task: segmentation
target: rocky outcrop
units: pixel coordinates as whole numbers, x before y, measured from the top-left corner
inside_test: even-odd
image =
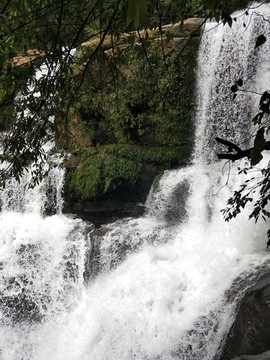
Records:
[[[161,32],[159,28],[128,34],[122,34],[113,47],[122,50],[128,46],[127,37],[132,35],[132,42],[139,48],[132,54],[124,54],[125,61],[119,68],[119,74],[123,75],[122,82],[119,82],[117,90],[118,96],[114,97],[109,87],[107,92],[101,93],[103,101],[96,109],[95,104],[100,101],[98,96],[94,102],[92,97],[99,95],[98,91],[91,93],[86,85],[83,103],[77,102],[76,111],[67,121],[56,119],[58,134],[56,141],[59,146],[74,154],[67,163],[67,176],[65,197],[67,206],[66,211],[76,213],[97,225],[123,217],[140,215],[144,208],[137,203],[144,203],[153,181],[163,170],[188,164],[194,141],[193,105],[197,48],[204,19],[193,18],[180,23],[164,25]],[[157,57],[155,75],[148,65],[143,67],[139,61],[142,55],[138,50],[143,43],[142,38],[147,44],[147,50],[152,57]],[[82,44],[78,51],[78,57],[84,58],[84,51],[97,45],[98,38],[92,40]],[[184,218],[185,214],[179,214],[179,209],[172,207],[167,215],[171,222],[180,217]],[[161,53],[172,57],[171,67],[167,65],[165,71]],[[111,38],[105,38],[102,46],[104,51],[110,51]],[[110,76],[105,65],[102,77],[108,81]],[[181,64],[175,65],[181,55]],[[89,84],[96,80],[89,77]],[[181,190],[176,195],[181,197]],[[136,86],[141,83],[144,87]],[[135,96],[136,90],[139,95]],[[151,78],[155,79],[152,83]]]
[[[191,36],[193,37],[200,36],[200,31],[202,26],[205,21],[205,18],[190,18],[180,22],[173,24],[167,24],[162,26],[162,35],[164,39],[168,38],[168,35],[171,37],[171,41],[178,41],[187,39]],[[123,34],[118,38],[119,44],[121,47],[125,47],[127,36],[133,35],[138,43],[140,42],[139,36],[143,38],[146,36],[146,30],[142,30],[138,31],[134,31],[129,33]],[[147,35],[148,39],[155,41],[160,41],[160,28],[154,28],[152,29],[147,29]],[[99,43],[99,39],[95,38],[85,42],[81,44],[81,48],[93,47],[94,49]],[[111,49],[112,44],[111,41],[111,37],[107,36],[103,43],[103,49],[108,53]],[[166,41],[166,48],[168,45],[168,39]]]
[[[261,354],[257,355],[244,355],[240,357],[233,359],[234,360],[270,360],[270,351],[268,351]]]
[[[235,358],[245,360],[243,359],[254,360],[263,360],[270,359],[270,331],[270,273],[263,275],[256,284],[247,290],[240,304],[235,321],[228,335],[224,348],[223,353],[219,360],[230,360]],[[257,354],[257,357],[252,356]]]
[[[163,171],[165,166],[157,166],[148,164],[144,164],[142,179],[136,185],[132,186],[123,180],[121,185],[113,184],[111,187],[109,192],[104,196],[97,199],[81,199],[80,194],[66,189],[65,199],[66,197],[66,203],[64,211],[68,213],[74,213],[78,215],[82,218],[91,222],[97,226],[115,221],[122,218],[131,216],[136,217],[142,215],[144,212],[144,207],[142,204],[145,202],[155,177]],[[71,158],[69,163],[70,165],[74,162],[74,158]]]
[[[11,61],[11,65],[16,68],[23,67],[26,65],[30,65],[34,63],[37,65],[45,55],[45,52],[37,49],[30,49],[23,55],[18,56],[14,57]]]
[[[92,140],[89,134],[89,131],[83,122],[79,114],[73,111],[69,115],[68,119],[61,119],[60,117],[56,117],[55,121],[57,130],[56,134],[56,138],[55,138],[57,146],[71,151],[80,148],[85,148],[89,147],[93,145]]]

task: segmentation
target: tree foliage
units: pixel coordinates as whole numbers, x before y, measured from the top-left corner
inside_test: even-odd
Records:
[[[200,0],[192,3],[181,0],[175,2],[160,0],[156,2],[128,0],[84,0],[80,1],[70,0],[6,0],[0,7],[0,122],[2,127],[8,124],[10,129],[4,140],[2,161],[8,161],[7,167],[1,170],[0,177],[1,186],[5,185],[5,180],[12,175],[19,179],[23,172],[29,168],[29,164],[33,164],[34,184],[40,181],[46,170],[47,155],[42,146],[49,140],[54,138],[55,124],[52,119],[55,115],[66,119],[77,99],[83,95],[82,90],[86,78],[92,77],[89,87],[94,89],[101,84],[110,72],[111,86],[116,86],[120,65],[119,49],[116,45],[123,34],[130,34],[129,39],[131,47],[139,40],[133,35],[138,29],[160,27],[166,21],[182,20],[184,15],[198,12],[201,5]],[[145,39],[141,37],[140,41],[143,48],[147,46]],[[90,41],[92,45],[85,48],[84,44]],[[39,75],[35,76],[38,69]]]
[[[112,144],[108,145],[95,147],[80,151],[80,165],[79,169],[70,171],[68,175],[68,185],[70,194],[77,193],[77,198],[79,193],[80,199],[85,200],[100,198],[112,188],[121,186],[123,184],[127,184],[133,186],[143,179],[145,163],[155,165],[159,165],[165,167],[178,164],[180,159],[185,159],[187,156],[181,147],[145,147],[137,145],[127,144]]]
[[[176,54],[167,56],[171,50],[169,46],[170,42],[165,41],[162,49],[160,41],[156,41],[158,32],[150,30],[139,35],[136,33],[119,40],[122,46],[116,46],[117,59],[107,57],[107,62],[103,65],[101,75],[95,64],[85,73],[85,80],[81,88],[81,92],[74,102],[75,110],[84,126],[84,131],[93,142],[93,152],[89,150],[89,159],[80,158],[78,167],[68,178],[68,189],[78,190],[81,198],[90,198],[102,196],[109,190],[110,184],[121,185],[123,182],[133,186],[139,182],[143,174],[145,164],[155,164],[164,167],[166,158],[168,168],[173,163],[166,154],[173,153],[178,162],[182,161],[186,163],[193,147],[193,140],[194,128],[192,119],[193,107],[193,88],[194,70],[192,66],[186,66],[193,49],[186,49],[180,58],[176,58]],[[62,130],[62,140],[68,149],[76,147],[68,133],[65,141]],[[140,153],[150,154],[152,148],[157,154],[164,153],[164,159],[152,156],[136,156]],[[114,161],[108,161],[111,156],[109,150],[115,146],[122,147],[123,152],[115,152],[113,156]],[[121,67],[121,71],[109,73],[114,61]],[[122,157],[125,149],[129,151],[133,161]],[[88,46],[79,56],[87,57]],[[95,75],[94,87],[89,86]],[[74,79],[74,88],[76,88],[78,79]],[[133,42],[136,35],[138,43]]]
[[[1,161],[7,164],[0,172],[0,185],[4,187],[6,179],[13,175],[19,182],[21,174],[32,164],[33,185],[39,182],[48,169],[48,155],[43,148],[45,143],[53,139],[57,130],[57,123],[52,120],[55,116],[67,122],[72,111],[85,109],[95,120],[88,124],[93,141],[98,122],[102,119],[114,129],[111,133],[115,143],[131,145],[138,144],[138,140],[142,135],[148,122],[155,123],[160,133],[160,145],[175,145],[174,138],[184,125],[184,121],[172,126],[175,118],[188,116],[188,108],[181,114],[182,109],[175,106],[179,96],[185,97],[183,82],[184,70],[178,61],[183,52],[176,56],[173,51],[169,52],[164,51],[163,40],[170,40],[170,33],[164,34],[162,26],[168,23],[182,22],[186,17],[197,16],[219,20],[232,26],[234,19],[231,14],[236,9],[246,7],[250,1],[244,0],[187,0],[159,0],[155,1],[137,0],[6,0],[0,4],[0,127],[10,129],[3,140]],[[228,208],[224,210],[226,220],[236,216],[249,202],[255,201],[253,210],[250,216],[256,220],[261,216],[266,219],[270,216],[267,208],[270,196],[269,183],[270,172],[267,167],[261,170],[261,179],[249,179],[234,195],[228,202]],[[261,97],[258,114],[254,117],[253,122],[258,128],[253,145],[248,154],[251,160],[250,166],[256,166],[263,156],[262,151],[266,148],[267,142],[266,137],[269,131],[270,95],[267,90]],[[147,72],[141,71],[146,76],[136,83],[136,73],[122,71],[130,62],[135,53],[137,57],[135,66],[141,70],[147,68]],[[151,29],[158,32],[160,46],[154,55],[150,45]],[[243,83],[240,78],[232,87],[234,98]],[[256,40],[256,47],[263,46],[266,40],[265,35],[261,34]],[[118,175],[128,168],[126,159],[118,167]],[[102,165],[110,175],[106,179],[115,178],[103,160]],[[144,81],[151,83],[145,97]],[[252,200],[255,189],[259,194],[259,199]],[[105,179],[104,189],[109,188]],[[247,173],[248,168],[239,170]]]
[[[83,0],[79,1],[71,0],[5,0],[0,7],[0,103],[1,111],[0,118],[1,124],[10,124],[10,130],[3,143],[3,152],[2,161],[8,160],[8,165],[0,174],[0,180],[2,187],[8,177],[14,176],[19,180],[22,172],[28,169],[29,164],[33,164],[34,183],[39,182],[44,173],[47,155],[43,150],[42,146],[55,135],[55,126],[51,117],[60,115],[67,117],[77,98],[82,95],[81,89],[85,80],[87,72],[92,72],[93,81],[90,86],[96,87],[96,73],[99,72],[100,80],[104,79],[104,64],[109,63],[113,81],[116,85],[119,70],[118,59],[118,49],[115,45],[123,34],[130,34],[131,46],[139,41],[133,33],[140,29],[158,28],[162,40],[162,24],[169,22],[181,21],[188,16],[222,17],[227,22],[231,11],[236,5],[234,0],[228,1],[198,0],[194,1],[174,0],[159,0],[152,2],[145,0]],[[88,48],[84,57],[78,57],[74,49],[83,49],[83,44],[92,40],[92,46]],[[139,33],[141,45],[147,58],[146,43]],[[47,68],[37,77],[35,72],[45,66]],[[110,47],[110,56],[107,54]]]
[[[245,208],[248,203],[253,203],[254,205],[249,217],[257,222],[260,217],[266,222],[270,216],[269,208],[270,196],[270,171],[269,164],[267,164],[261,168],[258,176],[248,179],[241,185],[240,189],[234,191],[233,196],[227,201],[227,208],[223,209],[222,212],[226,221],[228,221],[235,217]],[[263,160],[263,151],[270,150],[270,142],[266,140],[270,130],[270,93],[268,90],[261,94],[259,105],[259,112],[253,117],[252,121],[256,129],[253,142],[253,147],[243,151],[236,145],[229,142],[218,139],[216,140],[229,147],[229,154],[220,154],[218,158],[229,159],[233,161],[246,157],[250,160],[250,164],[243,168],[239,168],[239,174],[242,173],[247,174]],[[233,98],[234,100],[243,83],[242,79],[238,79],[232,87]],[[265,36],[262,34],[257,38],[255,47],[262,46],[266,40]],[[270,228],[267,233],[268,239],[268,248],[270,243]]]

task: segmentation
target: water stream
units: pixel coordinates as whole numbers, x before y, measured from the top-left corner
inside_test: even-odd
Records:
[[[93,232],[91,225],[62,213],[62,191],[64,172],[57,168],[52,170],[47,180],[34,189],[25,189],[29,179],[27,173],[19,186],[15,181],[10,181],[1,195],[0,232],[0,360],[139,360],[214,359],[218,352],[234,318],[235,305],[241,293],[255,281],[260,271],[268,266],[270,258],[265,250],[267,223],[247,221],[248,210],[229,223],[225,223],[220,212],[232,191],[246,179],[238,175],[237,165],[231,168],[224,162],[216,162],[217,147],[213,139],[216,135],[232,140],[244,147],[250,140],[250,118],[259,99],[248,93],[239,95],[232,103],[230,89],[233,82],[243,77],[246,87],[259,92],[268,88],[269,76],[270,40],[260,48],[254,49],[254,39],[263,32],[270,34],[261,15],[239,16],[239,20],[231,27],[207,23],[198,54],[196,137],[193,166],[165,172],[156,191],[151,191],[146,202],[147,214],[137,219],[129,218],[104,226],[99,236]],[[266,5],[258,11],[269,17],[270,11]],[[269,156],[265,153],[264,164],[268,164]]]

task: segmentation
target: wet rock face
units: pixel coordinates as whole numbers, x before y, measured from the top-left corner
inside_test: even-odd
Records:
[[[222,355],[219,360],[230,360],[237,357],[244,358],[240,355],[255,355],[263,353],[270,350],[270,273],[261,277],[257,284],[246,291],[245,295],[241,301],[235,321],[228,335],[223,351]]]
[[[12,324],[24,321],[25,322],[41,322],[42,316],[39,311],[38,305],[31,299],[31,297],[26,294],[22,291],[19,295],[15,296],[5,297],[0,298],[0,308],[4,315],[5,315],[6,319],[5,318],[6,323],[10,322]]]
[[[188,199],[189,193],[190,185],[188,180],[185,180],[178,185],[173,192],[171,196],[171,200],[167,207],[167,210],[165,214],[165,218],[167,222],[173,225],[174,224],[178,224],[184,221],[184,220],[187,216],[187,208],[186,204]]]
[[[26,276],[22,275],[17,278],[13,277],[6,279],[6,293],[9,295],[4,295],[0,297],[0,310],[5,316],[5,322],[12,324],[24,321],[29,323],[41,321],[42,317],[39,307],[29,292],[27,287],[31,286],[31,283],[29,286],[29,281]]]
[[[257,355],[244,355],[234,359],[232,360],[270,360],[270,351],[268,351],[261,354]]]
[[[94,279],[98,274],[100,270],[100,261],[99,263],[100,255],[100,245],[102,238],[106,233],[107,232],[106,228],[99,228],[101,229],[96,229],[90,232],[90,242],[88,246],[86,259],[85,260],[85,264],[84,279],[85,283],[88,283],[90,279]]]
[[[82,200],[79,193],[74,192],[71,194],[67,188],[64,195],[65,199],[65,203],[63,211],[65,213],[74,213],[83,219],[92,222],[96,226],[100,226],[129,216],[136,217],[141,216],[144,212],[144,207],[140,205],[145,202],[153,182],[155,178],[160,172],[164,170],[164,166],[157,166],[146,164],[144,167],[142,179],[134,187],[124,181],[122,181],[121,185],[115,185],[105,196],[98,199],[99,200],[89,199]]]
[[[4,285],[0,294],[0,310],[5,316],[6,323],[14,324],[22,321],[31,323],[41,321],[42,316],[35,294],[32,294],[33,285],[34,278],[29,277],[28,269],[31,267],[35,268],[40,261],[40,247],[36,244],[22,244],[16,249],[17,263],[20,268],[21,273],[14,276],[7,277],[3,276],[1,281]],[[3,270],[5,264],[1,264],[0,270]]]

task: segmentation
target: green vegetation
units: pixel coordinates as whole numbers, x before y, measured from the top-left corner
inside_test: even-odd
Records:
[[[142,29],[152,29],[158,32],[157,40],[161,45],[159,53],[165,60],[170,58],[171,52],[165,54],[163,42],[171,37],[170,32],[165,36],[161,27],[167,23],[182,22],[185,18],[195,16],[227,16],[228,4],[235,3],[222,1],[221,8],[219,1],[207,0],[188,1],[184,0],[159,0],[155,2],[131,0],[84,0],[80,1],[70,0],[7,0],[0,7],[0,92],[1,120],[2,126],[9,123],[11,130],[3,145],[5,157],[10,163],[9,168],[1,169],[0,176],[1,187],[5,185],[6,179],[12,176],[19,180],[24,170],[28,169],[29,163],[35,164],[32,186],[39,182],[46,172],[46,164],[47,156],[41,148],[48,140],[53,138],[56,130],[50,119],[52,115],[68,123],[68,117],[76,105],[77,101],[85,96],[84,90],[88,88],[87,99],[94,98],[95,102],[92,113],[99,109],[105,91],[107,96],[117,92],[118,85],[123,81],[119,79],[122,67],[126,61],[124,48],[140,46],[144,57],[149,64],[147,30],[142,37]],[[47,65],[48,71],[43,73],[39,78],[35,78],[35,71],[42,63]],[[98,124],[91,124],[90,130],[95,132]],[[90,41],[92,46],[83,46]],[[121,45],[124,36],[126,44]],[[80,56],[74,55],[74,48]],[[181,57],[183,48],[177,56]],[[105,80],[106,90],[102,84]],[[123,114],[128,109],[122,109]],[[103,112],[98,113],[103,117]],[[169,140],[164,139],[164,144]],[[12,88],[6,84],[12,84]],[[14,113],[18,114],[16,119]]]
[[[154,193],[156,191],[159,185],[159,182],[164,173],[164,171],[160,171],[156,177],[155,178],[152,185]]]
[[[58,145],[65,127],[76,138],[78,130],[90,139],[97,153],[88,157],[77,173],[71,176],[72,182],[90,196],[106,192],[114,181],[124,179],[133,185],[141,175],[141,161],[153,161],[147,157],[146,146],[161,149],[155,151],[167,153],[165,149],[180,148],[182,152],[191,151],[193,128],[191,119],[193,100],[190,86],[192,75],[186,63],[190,64],[192,38],[198,34],[195,28],[186,33],[183,27],[183,20],[189,17],[197,16],[216,19],[233,26],[232,11],[248,6],[249,0],[159,0],[152,2],[145,0],[80,0],[6,0],[0,6],[0,130],[8,125],[10,132],[3,142],[4,155],[1,160],[9,160],[9,167],[0,170],[0,185],[5,187],[5,181],[10,177],[15,177],[19,182],[22,172],[29,169],[29,164],[33,164],[33,185],[39,183],[47,171],[46,163],[48,156],[41,147],[58,132]],[[259,126],[251,154],[251,166],[256,165],[262,156],[261,152],[268,146],[265,136],[269,131],[269,93],[265,92],[261,97],[260,112],[252,121]],[[266,219],[270,216],[266,208],[269,201],[269,171],[266,167],[262,172],[262,178],[254,183],[253,188],[257,188],[261,196],[250,216],[256,219],[261,215]],[[247,202],[252,201],[246,185],[229,202],[228,219],[237,215]],[[125,156],[106,153],[104,149],[124,147],[144,148],[144,157],[137,155],[131,159]],[[75,113],[82,125],[72,130],[70,120]],[[47,70],[37,79],[34,72],[46,63]],[[262,46],[266,40],[263,33],[255,42],[257,47]],[[87,171],[93,175],[91,187],[86,179]],[[177,27],[165,27],[166,23],[177,23]],[[61,121],[51,122],[52,115]],[[237,91],[238,82],[233,91]]]
[[[155,54],[148,49],[148,60],[143,56],[141,47],[137,46],[124,55],[128,65],[118,75],[117,83],[113,88],[109,76],[93,89],[89,85],[91,81],[91,73],[86,74],[86,80],[82,88],[82,95],[75,98],[74,105],[88,131],[88,135],[93,139],[96,145],[105,143],[134,144],[163,146],[192,145],[193,129],[192,121],[193,97],[193,68],[186,66],[186,61],[169,58],[164,60],[162,56]],[[152,41],[148,40],[149,45]]]
[[[189,154],[183,153],[181,147],[168,148],[152,147],[145,147],[133,145],[108,145],[94,148],[90,148],[80,153],[80,164],[76,170],[69,172],[68,179],[70,191],[79,191],[81,199],[91,199],[99,197],[103,195],[109,190],[111,186],[120,186],[123,182],[131,186],[135,186],[138,181],[143,180],[145,164],[162,165],[166,168],[178,164],[180,160],[187,159]]]
[[[193,102],[193,79],[191,75],[187,73],[187,67],[184,65],[182,71],[180,62],[176,64],[170,60],[165,62],[161,61],[158,65],[158,57],[155,57],[155,62],[151,61],[152,71],[144,61],[134,61],[131,67],[131,71],[124,76],[119,87],[119,91],[112,96],[110,110],[111,125],[117,141],[122,143],[131,142],[135,142],[143,143],[143,141],[161,146],[171,146],[186,145],[193,146],[191,141],[194,128],[191,120],[192,116]]]
[[[162,50],[167,53],[169,41],[163,44],[147,37],[145,33],[142,39],[144,48],[140,44],[129,46],[127,41],[126,46],[119,50],[117,60],[122,69],[117,74],[117,79],[112,79],[110,73],[106,73],[106,65],[101,80],[98,75],[94,86],[89,86],[93,81],[93,75],[95,71],[95,63],[85,75],[85,81],[81,88],[82,96],[75,97],[74,106],[77,116],[84,128],[84,133],[81,137],[91,138],[93,147],[85,151],[80,159],[78,167],[68,178],[68,190],[79,190],[82,199],[96,198],[105,194],[109,190],[112,183],[118,186],[124,181],[132,187],[140,181],[144,173],[144,164],[156,164],[168,168],[182,161],[186,163],[193,147],[194,127],[193,123],[194,63],[190,61],[192,57],[193,46],[187,47],[181,57],[177,58],[177,52],[173,51],[170,56],[165,57]],[[70,140],[66,144],[70,150],[75,149],[74,142],[70,136]],[[68,128],[67,137],[71,132],[76,133],[74,125],[73,129]],[[73,85],[76,89],[78,79],[75,76]],[[88,47],[78,55],[84,57]],[[79,137],[78,131],[73,137]]]
[[[227,208],[222,210],[226,221],[228,221],[237,216],[248,203],[254,202],[254,206],[249,216],[250,219],[254,219],[256,223],[260,217],[266,222],[270,217],[269,205],[270,199],[270,169],[268,163],[261,171],[258,177],[253,177],[245,181],[240,187],[240,189],[234,191],[233,196],[227,201]],[[269,133],[270,127],[270,121],[269,117],[270,113],[270,91],[265,91],[260,98],[259,111],[252,120],[257,129],[254,139],[254,146],[251,148],[243,151],[236,145],[232,143],[233,147],[229,150],[229,154],[221,155],[222,158],[228,158],[233,161],[247,156],[251,160],[249,165],[239,169],[239,173],[247,174],[253,168],[264,158],[262,152],[265,150],[270,150],[270,141],[265,140]],[[232,89],[234,96],[237,96],[237,92],[243,84],[242,79],[239,79]],[[268,237],[267,247],[269,248],[270,244],[270,228],[267,233]],[[259,45],[257,40],[256,47],[263,45],[265,41],[262,41]],[[231,153],[233,149],[237,152]],[[255,199],[254,194],[258,194]]]

